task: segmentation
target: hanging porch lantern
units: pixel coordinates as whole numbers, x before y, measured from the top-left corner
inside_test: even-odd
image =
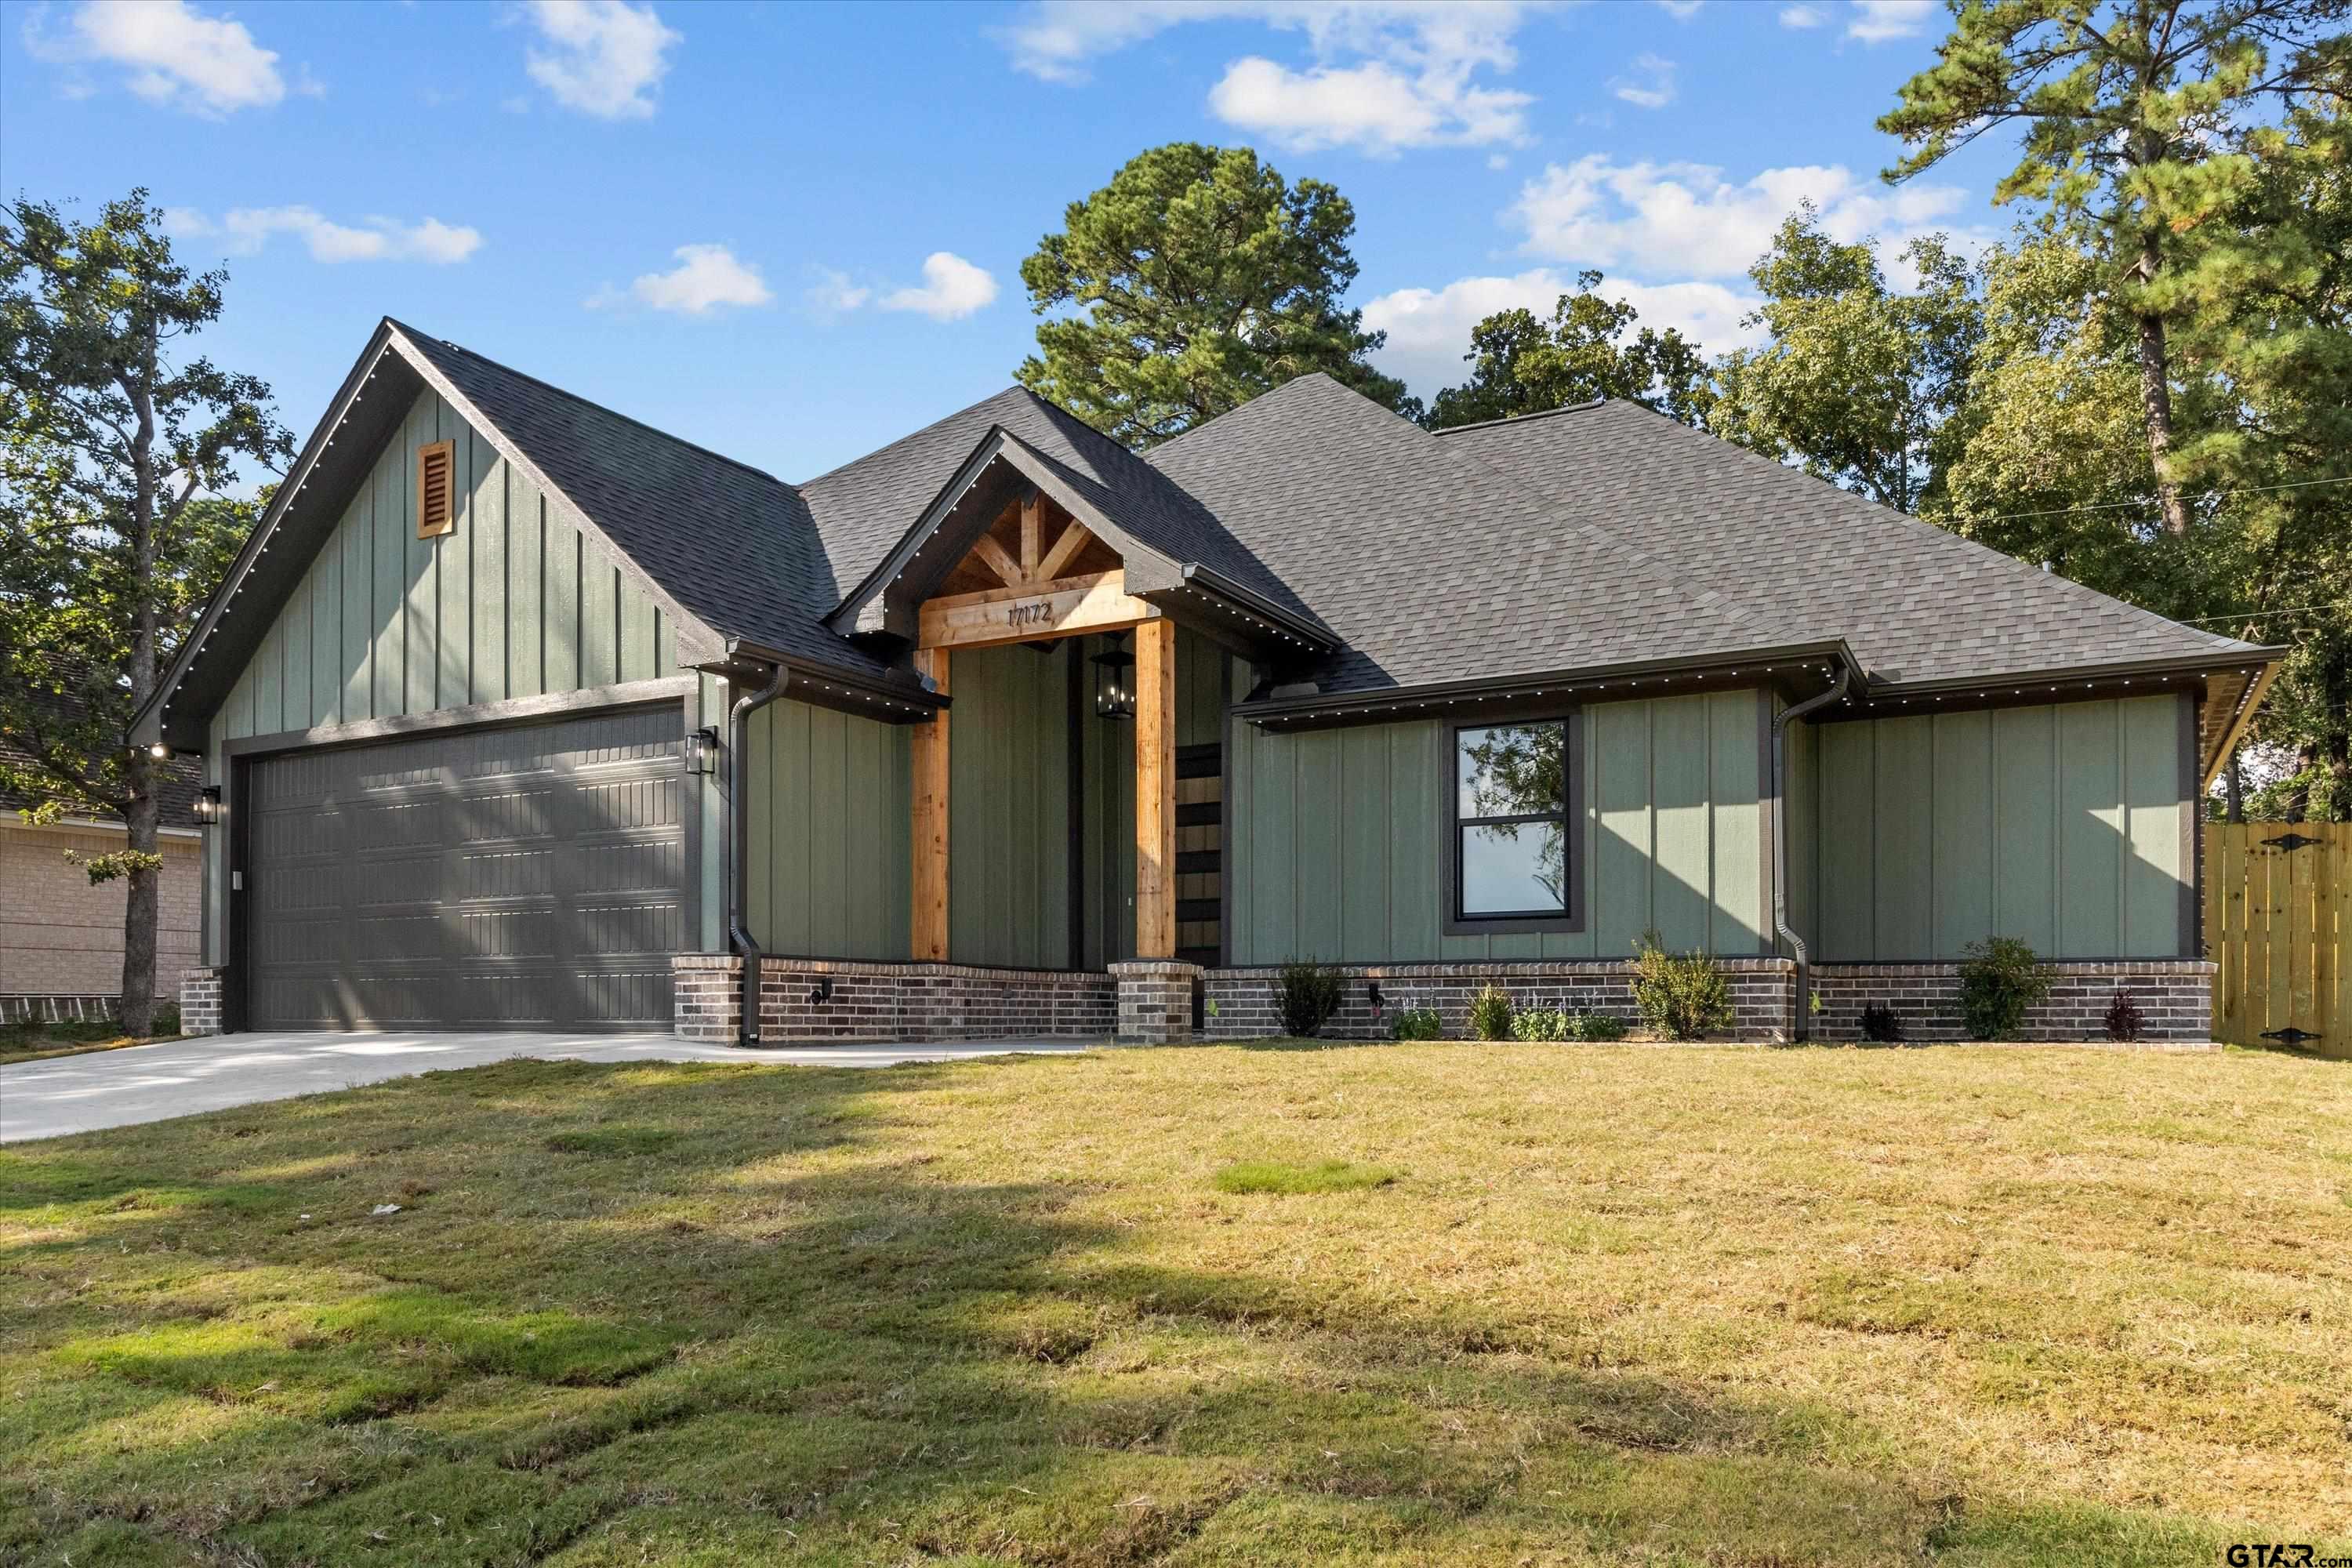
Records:
[[[1096,711],[1098,717],[1116,720],[1131,720],[1135,715],[1135,700],[1131,675],[1135,658],[1115,641],[1109,650],[1093,657],[1090,662],[1096,667]]]

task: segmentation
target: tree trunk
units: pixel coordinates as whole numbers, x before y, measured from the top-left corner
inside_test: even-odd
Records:
[[[131,794],[125,816],[128,847],[133,854],[126,897],[121,1018],[126,1033],[142,1037],[152,1034],[160,866],[155,859],[159,807],[157,763],[142,752],[132,752],[127,770]],[[161,480],[153,451],[156,426],[153,399],[159,348],[152,321],[147,324],[142,374],[124,381],[138,416],[131,443],[135,489],[131,521],[135,628],[129,675],[132,711],[145,706],[158,682],[157,545],[156,524]]]
[[[152,859],[137,860],[128,874],[120,1021],[126,1035],[142,1037],[152,1035],[156,974],[160,870]],[[159,805],[153,764],[142,754],[132,761],[133,793],[126,814],[127,847],[135,857],[153,857],[156,853]]]
[[[2225,822],[2241,825],[2243,821],[2243,784],[2239,749],[2233,748],[2225,768]]]
[[[2163,316],[2150,313],[2137,317],[2144,422],[2165,530],[2176,537],[2187,537],[2190,521],[2172,469],[2171,456],[2175,433],[2169,391],[2167,331]],[[2157,238],[2152,232],[2142,237],[2139,268],[2143,286],[2152,285],[2162,260]]]

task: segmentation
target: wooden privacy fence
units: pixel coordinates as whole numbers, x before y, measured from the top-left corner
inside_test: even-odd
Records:
[[[2216,962],[2213,1030],[2218,1040],[2252,1046],[2284,1046],[2331,1057],[2352,1058],[2352,824],[2210,823],[2205,826],[2205,935],[2208,955]]]

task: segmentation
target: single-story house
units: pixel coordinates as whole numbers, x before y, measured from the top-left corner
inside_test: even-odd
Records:
[[[93,884],[77,858],[121,851],[126,845],[126,827],[118,816],[80,812],[37,824],[27,816],[37,798],[0,789],[0,1022],[97,1021],[117,1016],[120,1005],[127,883],[119,879]],[[201,825],[195,813],[201,783],[197,758],[178,758],[165,772],[161,792],[157,849],[162,860],[158,894],[156,993],[159,1001],[173,1000],[183,972],[200,961]],[[33,760],[23,738],[0,731],[0,759],[22,765]],[[60,695],[52,706],[69,712],[75,698]]]
[[[2199,950],[2198,802],[2257,704],[2280,652],[2167,621],[1622,402],[1429,434],[1318,374],[1303,377],[1140,456],[1023,389],[1005,390],[810,481],[791,485],[389,319],[373,335],[160,690],[138,733],[202,755],[215,816],[207,835],[203,965],[187,981],[188,1016],[228,1028],[658,1028],[713,1040],[1238,1035],[1275,1032],[1277,966],[1314,957],[1348,976],[1337,1033],[1370,1032],[1387,1008],[1435,1005],[1457,1030],[1469,994],[1493,981],[1531,1004],[1623,1008],[1636,937],[1712,952],[1731,973],[1744,1037],[1849,1034],[1864,1000],[1891,997],[1916,1037],[1940,1032],[1961,944],[1997,932],[2028,941],[2061,974],[2036,1029],[2080,1036],[2123,984],[2164,1034],[2205,1035],[2211,971]]]

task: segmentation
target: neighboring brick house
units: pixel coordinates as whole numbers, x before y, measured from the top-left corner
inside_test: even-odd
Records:
[[[90,1019],[113,1015],[120,997],[126,884],[120,879],[95,885],[68,855],[91,856],[120,849],[126,835],[120,822],[77,816],[49,826],[33,826],[23,814],[30,800],[0,790],[0,1018]],[[157,849],[162,856],[155,991],[160,1002],[174,997],[182,973],[200,954],[202,834],[193,808],[201,780],[199,762],[175,758],[163,798]],[[12,738],[0,734],[0,750],[19,754]]]

